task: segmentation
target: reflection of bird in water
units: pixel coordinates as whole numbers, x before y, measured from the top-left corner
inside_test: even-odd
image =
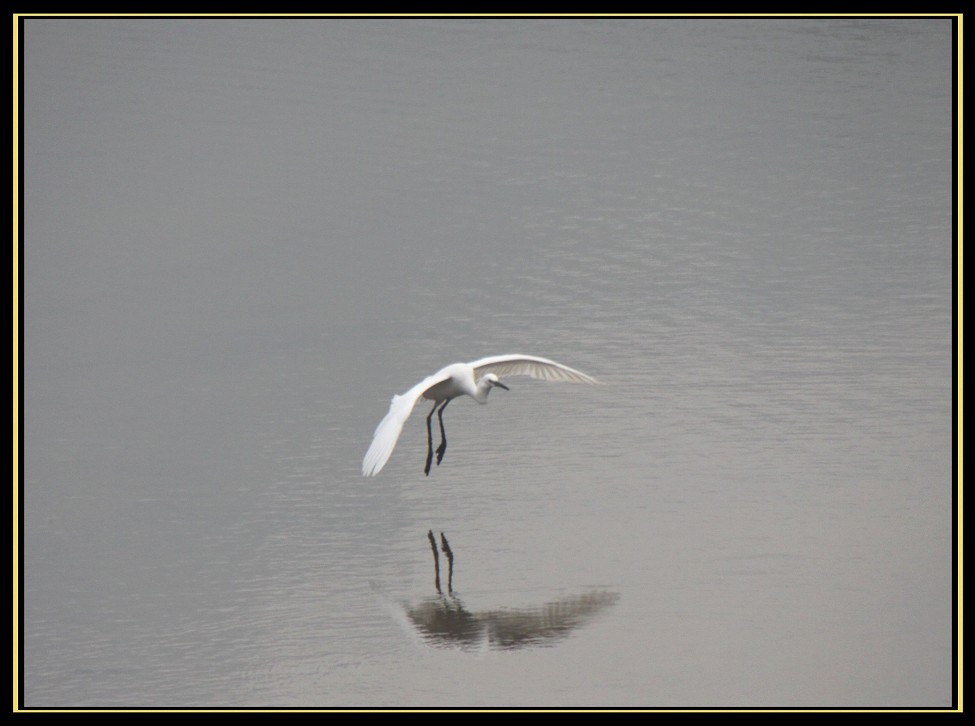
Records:
[[[468,612],[458,597],[452,595],[427,599],[408,610],[407,614],[415,629],[424,640],[442,646],[478,647],[485,643],[491,648],[510,649],[553,645],[618,600],[617,593],[597,591],[586,594],[562,598],[534,608],[512,609],[505,608],[477,613]]]
[[[444,595],[441,589],[439,559],[435,537],[430,530],[428,537],[433,552],[436,576],[435,584],[439,597],[427,599],[408,609],[406,613],[414,629],[426,641],[445,646],[478,647],[486,643],[490,648],[513,649],[554,644],[619,600],[616,593],[600,591],[558,599],[535,608],[513,609],[503,608],[476,613],[469,612],[458,597],[453,594],[452,584],[454,556],[445,537],[441,532],[441,544],[449,563],[448,594]]]

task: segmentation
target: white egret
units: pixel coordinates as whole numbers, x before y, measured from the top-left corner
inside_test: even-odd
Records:
[[[446,439],[443,421],[443,410],[452,399],[462,395],[468,395],[481,404],[486,404],[489,393],[494,386],[509,390],[507,386],[500,382],[500,377],[521,375],[543,380],[591,384],[598,383],[595,379],[575,369],[541,357],[517,354],[509,354],[488,357],[468,363],[455,363],[426,378],[401,395],[394,395],[388,412],[376,428],[372,442],[364,457],[362,471],[364,476],[374,476],[380,472],[390,457],[406,421],[420,397],[433,401],[433,407],[426,418],[428,435],[428,451],[424,472],[429,475],[433,459],[432,417],[434,412],[438,412],[442,441],[436,452],[439,466],[446,449]]]

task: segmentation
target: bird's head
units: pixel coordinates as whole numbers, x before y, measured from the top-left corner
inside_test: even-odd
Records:
[[[505,384],[501,383],[499,379],[494,373],[489,373],[485,375],[484,379],[487,384],[488,388],[496,386],[501,388],[505,390],[511,390]]]
[[[510,390],[506,385],[500,382],[496,374],[492,373],[488,373],[479,379],[477,387],[478,395],[474,398],[482,403],[486,403],[487,396],[491,389],[496,386],[506,390]]]

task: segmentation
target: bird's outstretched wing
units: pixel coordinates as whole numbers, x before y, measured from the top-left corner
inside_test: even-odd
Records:
[[[376,428],[372,442],[364,457],[362,469],[363,476],[373,476],[379,473],[390,457],[395,447],[405,422],[409,417],[417,401],[430,387],[448,378],[442,371],[428,377],[403,394],[393,396],[389,410]]]
[[[522,375],[541,380],[590,384],[598,384],[597,380],[580,371],[545,358],[519,354],[508,354],[484,358],[470,363],[475,373],[475,379],[479,379],[487,373],[493,373],[499,377]]]

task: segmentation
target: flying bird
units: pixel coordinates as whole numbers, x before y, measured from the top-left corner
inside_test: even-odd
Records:
[[[424,473],[429,476],[433,459],[432,416],[437,411],[442,441],[436,450],[438,466],[443,459],[447,444],[443,421],[443,412],[449,402],[458,396],[467,395],[479,403],[486,404],[489,392],[495,387],[510,390],[500,379],[511,376],[527,376],[540,380],[590,384],[598,383],[594,378],[577,370],[545,358],[518,354],[508,354],[487,357],[468,363],[455,363],[426,378],[401,395],[394,395],[388,412],[376,428],[371,444],[364,457],[362,471],[364,476],[374,476],[380,472],[389,459],[401,433],[404,424],[418,401],[423,398],[433,402],[433,406],[426,418],[428,437],[428,449]]]

